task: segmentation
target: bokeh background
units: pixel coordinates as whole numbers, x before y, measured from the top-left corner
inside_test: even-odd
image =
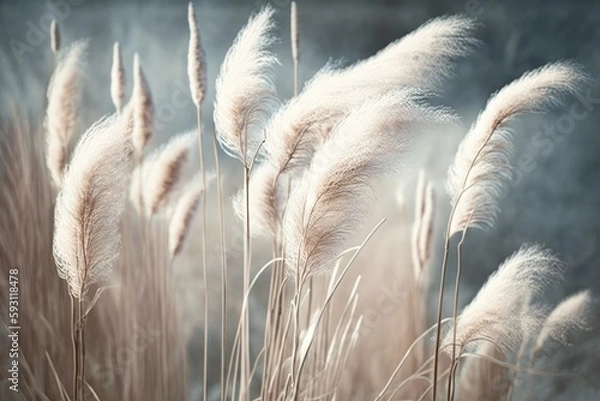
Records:
[[[298,0],[301,46],[300,79],[305,81],[329,60],[343,60],[347,64],[370,55],[434,17],[459,13],[470,15],[480,23],[477,35],[481,42],[474,52],[457,64],[455,77],[446,81],[439,101],[454,108],[461,117],[462,126],[426,134],[416,149],[417,164],[426,167],[438,187],[441,200],[440,230],[448,212],[447,199],[442,195],[445,173],[460,139],[492,93],[529,70],[557,60],[572,60],[582,65],[590,76],[590,85],[547,115],[523,118],[513,126],[516,140],[515,162],[518,177],[503,195],[497,227],[489,232],[473,232],[466,240],[463,303],[468,300],[492,271],[524,242],[540,242],[555,250],[569,266],[566,285],[551,296],[556,299],[582,288],[600,289],[600,85],[600,2],[591,0],[411,0],[396,1],[348,0]],[[80,38],[90,38],[83,103],[83,120],[88,123],[113,110],[108,91],[113,41],[120,41],[129,78],[134,52],[138,52],[149,80],[157,110],[157,131],[154,146],[171,135],[195,127],[195,109],[188,95],[186,69],[188,37],[186,1],[6,0],[0,2],[0,114],[5,116],[13,105],[41,119],[52,60],[47,31],[53,17],[59,21],[64,46]],[[268,2],[262,0],[201,0],[195,2],[208,64],[208,83],[213,83],[225,53],[249,15]],[[283,100],[292,95],[292,67],[289,39],[289,0],[273,0],[280,39],[275,48],[282,64],[277,70],[278,91]],[[212,108],[210,104],[203,112],[209,132]],[[588,111],[583,118],[573,118],[572,107]],[[414,176],[408,175],[406,187],[414,186]],[[213,99],[214,87],[209,85],[208,98]],[[130,78],[126,90],[132,90]]]

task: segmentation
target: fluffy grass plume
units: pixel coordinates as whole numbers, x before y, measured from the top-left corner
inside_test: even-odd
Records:
[[[457,322],[456,345],[458,349],[457,356],[466,347],[475,345],[483,339],[492,342],[504,352],[516,349],[525,336],[539,329],[541,323],[538,318],[530,319],[540,315],[531,313],[526,314],[522,313],[528,299],[539,295],[551,285],[556,283],[562,279],[563,265],[552,253],[538,245],[531,245],[522,247],[504,262],[495,273],[491,275],[475,297],[459,316]],[[441,349],[450,354],[453,334],[450,329],[443,340]]]
[[[79,41],[62,51],[59,57],[59,62],[50,82],[47,95],[48,103],[44,125],[46,136],[47,151],[46,156],[48,168],[55,186],[60,187],[64,168],[67,162],[67,154],[69,142],[76,130],[78,118],[81,93],[81,85],[82,71],[81,66],[87,45],[86,41]]]
[[[120,112],[122,108],[125,94],[125,74],[119,42],[115,42],[113,46],[113,54],[111,72],[111,83],[110,92],[112,101],[117,111]]]
[[[188,233],[194,216],[198,208],[200,201],[202,192],[205,190],[202,186],[199,177],[194,177],[187,186],[184,193],[177,202],[169,224],[168,233],[168,241],[169,251],[173,259],[176,256],[181,252],[184,241]]]
[[[72,161],[67,168],[62,188],[58,196],[55,211],[55,225],[53,251],[59,276],[67,281],[71,294],[76,298],[84,297],[91,284],[102,282],[110,273],[119,256],[121,232],[121,216],[125,202],[132,158],[132,150],[123,121],[110,116],[101,120],[90,127],[75,149]]]
[[[549,338],[564,344],[568,344],[567,334],[575,330],[586,330],[589,326],[589,321],[590,305],[592,301],[591,293],[589,290],[585,290],[568,297],[552,310],[545,322],[536,342],[536,351],[540,351]]]
[[[329,140],[319,149],[299,187],[292,193],[283,223],[284,236],[286,243],[285,255],[288,268],[299,270],[301,277],[326,268],[348,245],[352,235],[360,226],[368,210],[374,193],[373,184],[399,169],[404,161],[403,155],[409,150],[411,130],[425,123],[448,122],[451,118],[447,111],[426,106],[419,91],[404,90],[391,92],[379,98],[369,100],[339,124]]]
[[[260,134],[265,120],[270,114],[277,101],[276,90],[273,80],[273,68],[278,62],[277,57],[268,49],[274,41],[273,30],[275,26],[273,19],[274,9],[270,6],[265,6],[259,13],[252,17],[244,28],[240,31],[225,58],[216,82],[216,96],[214,108],[214,116],[217,138],[226,151],[248,166],[261,139]]]
[[[297,5],[295,1],[292,1],[290,11],[290,36],[291,42],[292,56],[295,61],[299,61],[299,35],[298,22]]]
[[[50,26],[50,39],[51,49],[52,51],[55,55],[59,53],[60,47],[60,41],[61,43],[60,32],[59,27],[57,21],[53,19]]]
[[[421,282],[427,265],[431,259],[433,255],[432,245],[434,232],[435,208],[435,196],[433,186],[431,182],[427,181],[424,170],[419,171],[415,205],[415,219],[412,230],[412,246],[411,246],[413,261],[413,272],[416,282]]]
[[[447,190],[451,198],[451,203],[456,210],[451,217],[449,236],[463,230],[468,226],[486,229],[493,226],[499,212],[498,203],[498,196],[506,182],[512,178],[512,168],[510,161],[512,150],[512,136],[505,125],[524,113],[540,113],[559,103],[562,95],[573,91],[587,79],[584,73],[575,65],[564,62],[553,64],[528,72],[519,79],[506,86],[490,98],[484,110],[479,116],[459,146],[458,151],[448,173]]]
[[[156,214],[161,206],[165,205],[168,197],[181,181],[183,173],[184,166],[189,157],[196,139],[196,132],[187,132],[174,137],[166,144],[162,146],[149,155],[142,165],[137,167],[134,171],[130,194],[130,198],[139,211],[151,215]],[[143,208],[140,208],[139,202],[140,196],[139,190],[143,190],[143,195],[141,198],[144,202]],[[140,181],[140,174],[144,175]],[[139,187],[143,181],[143,187]]]
[[[131,102],[133,123],[132,134],[132,140],[134,148],[138,158],[140,158],[146,145],[152,136],[153,132],[154,118],[154,106],[149,86],[141,65],[137,52],[134,56],[134,77],[133,92]]]
[[[197,22],[196,15],[192,2],[188,3],[188,22],[190,34],[188,52],[187,67],[190,90],[194,104],[199,108],[204,98],[206,90],[206,57],[201,41],[200,33]]]
[[[307,167],[315,151],[328,136],[337,123],[371,96],[380,96],[399,87],[414,87],[432,89],[452,72],[453,60],[468,53],[475,41],[472,37],[474,24],[471,19],[460,17],[449,17],[432,20],[414,32],[389,45],[375,55],[346,68],[339,69],[329,65],[321,69],[305,86],[300,95],[293,98],[277,111],[269,121],[266,131],[265,148],[269,161],[280,173],[273,179],[271,170],[260,175],[270,180],[261,183],[256,177],[253,186],[260,188],[255,194],[263,199],[252,199],[251,203],[260,204],[266,214],[252,221],[257,232],[272,232],[275,223],[261,224],[282,211],[286,200],[276,195],[287,191],[282,178],[283,173]]]

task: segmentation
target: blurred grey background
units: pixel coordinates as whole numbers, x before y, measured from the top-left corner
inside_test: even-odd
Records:
[[[502,201],[503,212],[495,229],[486,233],[473,232],[467,239],[465,282],[475,289],[498,264],[524,242],[542,242],[556,251],[569,265],[569,280],[565,293],[584,287],[600,288],[600,191],[598,187],[600,175],[600,91],[597,84],[600,74],[600,1],[430,0],[397,1],[343,0],[334,1],[298,0],[301,40],[301,79],[306,80],[330,59],[344,59],[349,63],[369,55],[436,16],[459,13],[467,14],[478,20],[481,44],[475,52],[458,64],[456,76],[445,84],[442,101],[456,109],[463,120],[463,127],[425,138],[419,154],[441,190],[445,171],[460,139],[490,94],[528,70],[552,61],[571,59],[583,65],[592,78],[592,85],[578,96],[567,99],[565,107],[555,109],[547,116],[524,119],[514,126],[517,139],[516,163],[523,159],[525,167],[518,170],[520,178],[510,187]],[[154,95],[158,115],[156,144],[162,138],[195,126],[195,109],[187,94],[186,59],[188,33],[185,1],[111,1],[77,0],[20,1],[13,0],[0,2],[0,109],[5,115],[12,103],[40,118],[52,59],[47,32],[52,17],[59,21],[64,46],[81,38],[89,38],[89,51],[83,105],[84,120],[89,122],[112,110],[109,94],[109,75],[113,41],[121,41],[127,72],[131,71],[133,53],[139,53]],[[202,0],[195,1],[204,44],[208,58],[209,83],[213,82],[226,50],[251,13],[267,1]],[[270,3],[276,8],[280,40],[276,47],[282,65],[278,69],[279,94],[287,99],[292,92],[291,61],[289,46],[289,1],[274,0]],[[534,142],[533,135],[547,126],[558,131],[543,148]],[[570,107],[587,97],[588,114],[577,122],[570,117]],[[206,121],[210,121],[211,105],[204,110]],[[213,98],[212,85],[207,96]]]

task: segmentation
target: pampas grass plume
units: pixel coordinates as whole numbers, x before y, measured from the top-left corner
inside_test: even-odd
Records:
[[[118,258],[121,234],[121,216],[124,206],[132,159],[132,151],[123,120],[119,120],[114,117],[108,117],[101,120],[88,129],[75,149],[72,161],[66,171],[63,185],[56,202],[53,250],[59,276],[67,281],[71,294],[76,298],[84,297],[91,284],[102,284],[104,280],[111,272]]]
[[[291,43],[292,55],[293,59],[297,61],[299,58],[299,35],[298,22],[297,5],[295,1],[291,1],[290,18],[290,27]]]
[[[273,66],[278,63],[277,57],[268,49],[274,41],[273,31],[274,25],[273,17],[274,11],[271,6],[265,6],[260,12],[251,18],[247,24],[239,33],[225,58],[216,82],[216,97],[214,111],[215,126],[218,140],[225,150],[248,166],[261,139],[259,136],[262,132],[264,121],[271,113],[272,109],[277,103],[277,99],[273,73]]]
[[[426,106],[422,99],[422,93],[412,90],[391,92],[383,97],[369,100],[340,123],[331,137],[317,152],[308,171],[298,187],[293,192],[287,206],[283,224],[283,230],[286,244],[285,255],[288,268],[297,272],[302,277],[327,268],[340,252],[347,248],[354,232],[359,229],[367,214],[374,194],[373,185],[399,168],[404,161],[403,155],[408,151],[410,140],[409,130],[428,123],[450,122],[453,118],[447,111]]]
[[[457,319],[456,339],[457,355],[466,347],[476,345],[479,340],[491,341],[504,352],[516,349],[525,336],[537,331],[541,326],[542,315],[534,313],[522,313],[530,297],[538,296],[549,287],[562,279],[563,265],[551,252],[538,245],[524,245],[501,265],[495,273],[491,275],[468,306],[463,311]],[[453,331],[449,329],[442,343],[441,349],[450,354],[453,337]]]
[[[44,125],[46,133],[47,151],[47,164],[55,187],[60,187],[61,183],[63,170],[67,160],[67,153],[69,142],[76,130],[81,94],[81,80],[82,76],[81,63],[88,43],[81,41],[75,43],[61,53],[59,62],[51,79],[48,90],[48,103]]]
[[[204,49],[202,47],[200,33],[197,22],[196,15],[192,2],[188,3],[188,20],[190,35],[188,53],[188,75],[191,93],[194,104],[199,108],[204,98],[206,90],[206,62]]]
[[[168,241],[169,251],[173,259],[176,256],[181,252],[183,244],[188,233],[194,216],[198,208],[201,198],[202,192],[205,190],[201,184],[200,177],[194,177],[187,186],[186,190],[177,202],[172,216],[170,222],[168,230]]]
[[[181,181],[184,171],[184,165],[189,158],[191,151],[196,139],[196,132],[188,132],[174,137],[166,144],[149,155],[143,165],[136,168],[134,172],[134,176],[131,188],[130,199],[139,211],[152,215],[156,214],[161,206],[165,204],[169,196]],[[143,198],[144,203],[143,208],[139,206],[140,190],[143,190]],[[143,187],[140,189],[140,179],[139,174],[144,174]]]
[[[586,80],[585,74],[576,66],[566,62],[553,64],[528,72],[519,79],[506,86],[490,98],[484,110],[479,116],[461,143],[452,165],[449,170],[447,188],[452,204],[456,210],[451,219],[449,235],[464,230],[468,226],[486,229],[493,226],[499,212],[498,197],[504,185],[512,176],[512,167],[510,163],[510,156],[512,152],[512,138],[505,125],[524,113],[541,113],[550,106],[558,104],[562,95],[573,91]]]
[[[592,299],[590,290],[586,290],[577,293],[565,299],[557,306],[553,310],[548,316],[538,337],[536,343],[536,350],[539,351],[549,339],[553,339],[567,345],[566,334],[573,330],[583,330],[587,328],[589,319],[590,306]]]
[[[59,52],[60,48],[60,32],[59,27],[57,22],[54,18],[51,23],[50,30],[50,39],[52,52],[56,55]]]
[[[134,149],[139,159],[143,154],[144,148],[150,139],[153,133],[154,115],[154,107],[152,97],[148,83],[140,63],[139,56],[136,52],[134,58],[134,80],[132,100],[132,111],[133,123],[132,140]]]
[[[118,113],[120,113],[123,105],[123,101],[125,94],[125,72],[122,60],[122,55],[121,55],[119,42],[115,42],[113,46],[113,55],[111,73],[111,83],[110,92],[112,101]]]

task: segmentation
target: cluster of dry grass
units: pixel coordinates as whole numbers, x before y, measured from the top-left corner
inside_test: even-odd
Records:
[[[205,55],[193,5],[187,10],[190,33],[188,68],[191,95],[197,110],[197,127],[148,153],[146,148],[153,136],[154,110],[150,84],[137,53],[134,58],[133,93],[124,105],[126,74],[119,45],[114,46],[110,93],[116,112],[92,124],[79,138],[79,103],[86,42],[77,42],[62,50],[57,23],[53,23],[51,46],[56,58],[43,124],[27,125],[28,118],[15,112],[0,130],[0,260],[3,270],[19,268],[21,339],[19,399],[36,400],[311,400],[315,399],[364,400],[514,400],[533,396],[533,385],[524,390],[515,388],[516,378],[555,375],[586,383],[585,377],[535,370],[535,364],[556,344],[567,344],[574,331],[587,329],[591,293],[579,292],[552,309],[541,303],[543,292],[560,283],[564,265],[548,250],[538,245],[524,245],[501,265],[466,308],[458,310],[462,244],[469,229],[492,229],[499,213],[498,197],[511,176],[512,134],[508,125],[522,114],[544,112],[586,81],[586,75],[574,63],[555,63],[530,72],[494,94],[461,143],[447,177],[450,206],[441,271],[435,265],[436,214],[442,207],[433,184],[422,170],[416,190],[414,215],[372,223],[373,205],[382,184],[406,171],[415,135],[433,126],[453,124],[456,117],[450,109],[429,104],[429,99],[452,72],[453,61],[468,54],[476,42],[473,21],[460,16],[435,19],[371,57],[344,68],[328,64],[300,89],[298,79],[301,56],[298,11],[292,2],[291,31],[295,95],[281,103],[274,82],[274,10],[267,6],[251,18],[229,49],[215,85],[214,134],[203,134],[201,118],[207,84]],[[229,228],[217,145],[238,161],[244,184],[233,200],[237,227]],[[192,263],[204,286],[186,310],[177,269],[190,247],[200,256]],[[461,234],[452,316],[442,320],[451,236]],[[190,352],[194,337],[185,323],[194,315],[202,315],[201,355]],[[427,290],[436,274],[441,275],[436,317],[429,323]],[[256,266],[252,243],[269,243],[272,253],[264,265]],[[200,163],[192,179],[184,174],[195,146],[199,147]],[[2,299],[7,299],[6,270],[0,288]],[[209,245],[216,243],[218,258],[209,258]],[[210,327],[217,327],[218,341],[210,341]],[[16,395],[3,386],[2,399]],[[204,160],[211,151],[216,165],[212,166]]]

